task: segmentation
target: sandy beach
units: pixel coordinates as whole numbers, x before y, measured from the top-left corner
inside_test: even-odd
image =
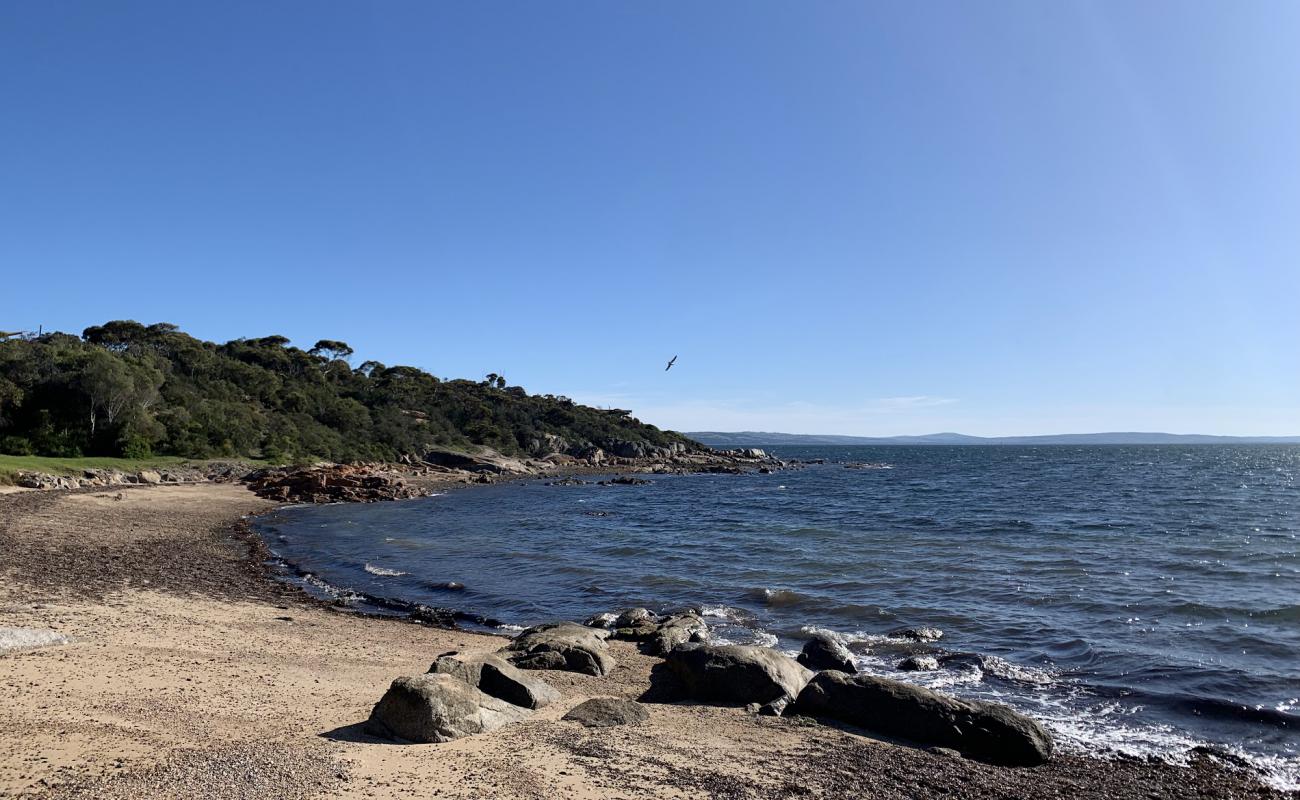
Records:
[[[754,716],[741,708],[647,702],[650,720],[642,725],[588,729],[559,717],[587,697],[641,697],[657,659],[642,655],[629,643],[610,642],[618,665],[606,678],[539,670],[564,697],[520,724],[444,744],[398,745],[366,736],[360,726],[394,677],[421,674],[443,652],[486,653],[502,647],[503,638],[365,617],[332,609],[267,576],[258,544],[239,519],[272,506],[237,484],[202,484],[72,492],[11,492],[0,496],[0,628],[46,629],[68,638],[65,644],[0,653],[0,796],[65,798],[529,798],[1150,797],[1280,797],[1251,777],[1202,757],[1184,769],[1157,763],[1107,762],[1060,754],[1046,766],[1018,769],[989,766],[805,720]]]

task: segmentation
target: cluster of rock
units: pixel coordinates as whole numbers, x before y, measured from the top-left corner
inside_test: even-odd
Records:
[[[915,685],[857,672],[846,649],[830,637],[813,637],[796,660],[768,647],[688,644],[675,648],[666,658],[690,697],[717,702],[746,703],[757,713],[783,716],[794,715],[835,719],[870,731],[926,745],[950,749],[979,760],[1009,766],[1032,766],[1046,762],[1054,751],[1051,737],[1036,721],[1001,704],[953,698]]]
[[[113,469],[86,469],[78,476],[52,474],[33,471],[18,471],[14,481],[15,485],[24,488],[44,490],[63,490],[85,488],[98,488],[122,486],[170,484],[212,481],[233,482],[241,479],[251,468],[239,462],[213,462],[199,465],[186,464],[155,469],[146,469],[130,472]]]
[[[526,674],[524,670],[568,670],[597,677],[606,675],[616,665],[605,643],[608,633],[571,622],[563,622],[526,629],[497,653],[465,659],[453,652],[438,657],[425,675],[398,677],[373,709],[364,730],[382,738],[421,743],[446,742],[469,735],[491,731],[529,717],[534,711],[560,699],[559,693],[546,682]],[[649,716],[637,703],[613,698],[596,698],[571,709],[564,718],[592,727],[639,723]]]
[[[609,638],[638,643],[642,651],[655,656],[665,655],[681,644],[706,641],[709,633],[707,625],[697,612],[689,610],[676,614],[661,616],[645,608],[635,608],[616,614],[601,614],[591,618],[584,623],[587,627],[606,630]]]
[[[463,661],[453,653],[441,656],[424,676],[398,678],[375,707],[365,729],[376,736],[415,742],[440,742],[491,730],[527,717],[532,711],[558,699],[559,695],[549,684],[524,674],[523,670],[565,670],[598,677],[607,675],[615,665],[606,640],[619,639],[638,643],[643,651],[661,656],[681,698],[711,703],[743,705],[755,713],[776,716],[796,715],[841,721],[877,733],[951,751],[990,763],[1011,766],[1032,766],[1046,762],[1054,751],[1051,737],[1036,721],[1003,705],[953,698],[921,687],[858,672],[846,647],[831,636],[815,635],[795,659],[769,647],[710,644],[708,628],[695,612],[661,615],[639,608],[593,617],[584,624],[561,622],[526,629],[496,654]],[[599,697],[571,709],[563,718],[594,726],[643,722],[648,713],[637,702]],[[917,641],[943,634],[932,629],[908,629]]]
[[[248,488],[261,497],[285,503],[373,502],[384,500],[407,499],[429,495],[428,490],[412,485],[402,473],[389,470],[380,465],[357,464],[353,465],[332,465],[304,468],[275,468],[257,471],[247,477]]]
[[[527,718],[533,711],[559,699],[558,691],[541,680],[528,676],[500,657],[489,655],[468,659],[457,658],[455,652],[439,656],[425,675],[397,677],[374,708],[365,726],[366,733],[384,738],[417,743],[447,742],[469,735],[488,732]]]

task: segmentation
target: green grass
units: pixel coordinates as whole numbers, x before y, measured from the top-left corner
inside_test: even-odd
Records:
[[[144,459],[133,459],[110,457],[59,458],[35,456],[21,456],[0,454],[0,484],[12,484],[18,472],[27,471],[69,476],[78,476],[86,469],[114,469],[124,472],[135,472],[142,469],[159,468],[188,463],[204,463],[203,460],[161,456]],[[266,463],[257,460],[240,458],[236,459],[213,459],[217,461],[235,460],[253,464]]]

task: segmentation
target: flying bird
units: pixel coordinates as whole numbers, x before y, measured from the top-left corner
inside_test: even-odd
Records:
[[[665,372],[671,369],[677,359],[677,355],[674,355],[665,368]]]

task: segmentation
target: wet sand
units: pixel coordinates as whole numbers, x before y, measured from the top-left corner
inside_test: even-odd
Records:
[[[1202,758],[1189,768],[1063,756],[1034,769],[998,768],[875,739],[856,731],[795,720],[752,716],[739,708],[650,703],[647,724],[594,730],[559,719],[569,708],[592,696],[638,697],[648,689],[653,660],[624,643],[610,643],[619,666],[604,679],[559,672],[540,672],[564,697],[524,722],[491,733],[437,745],[395,745],[361,734],[360,724],[394,677],[421,673],[444,651],[487,652],[502,646],[500,638],[339,612],[267,577],[259,543],[238,521],[271,506],[238,485],[202,484],[73,492],[21,492],[0,494],[0,627],[49,628],[72,639],[69,644],[0,653],[0,796],[104,798],[752,798],[1279,797],[1247,775]]]

